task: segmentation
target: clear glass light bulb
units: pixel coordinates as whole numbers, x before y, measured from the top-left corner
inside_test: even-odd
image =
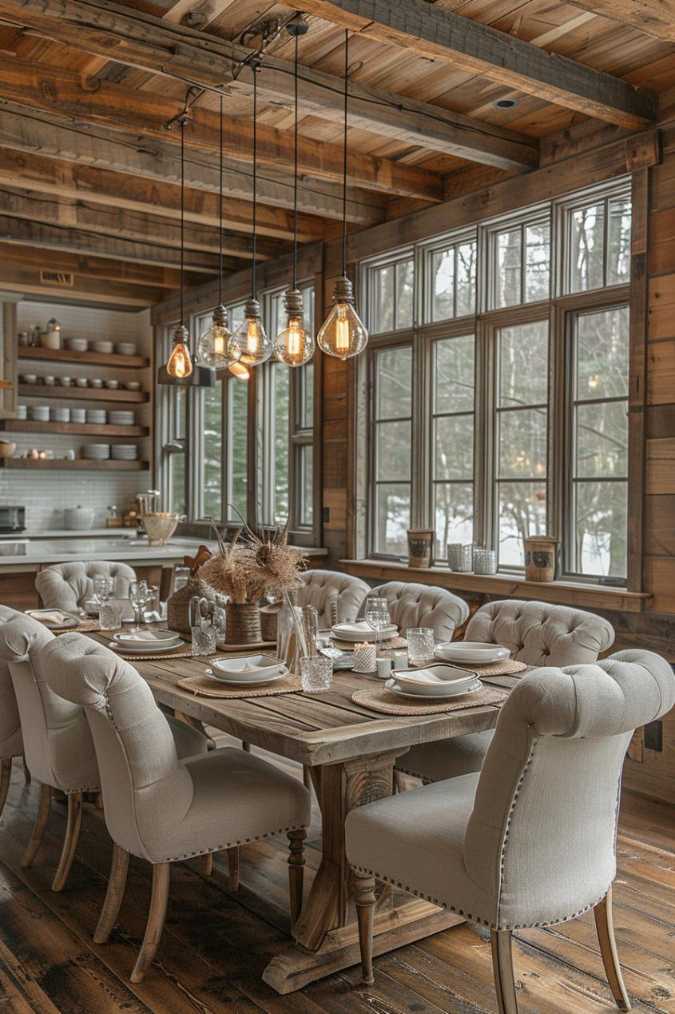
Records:
[[[232,376],[242,381],[249,381],[251,374],[250,368],[237,359],[229,363],[228,368],[229,371]]]
[[[368,341],[368,333],[351,301],[341,301],[336,301],[318,334],[317,339],[318,344],[324,353],[343,360],[356,356],[364,350]]]
[[[177,341],[174,344],[166,366],[167,374],[171,377],[178,379],[184,379],[190,376],[193,371],[193,367],[192,360],[189,349],[186,343],[182,341]]]
[[[289,314],[287,321],[287,327],[278,334],[275,343],[275,353],[279,361],[290,367],[302,366],[311,359],[314,351],[314,338],[305,328],[302,314]]]
[[[197,361],[201,364],[217,369],[227,368],[233,359],[238,359],[240,354],[239,350],[234,341],[233,336],[228,326],[228,317],[227,310],[224,306],[220,305],[214,310],[212,323],[204,334],[200,338],[197,351]]]
[[[273,345],[262,323],[260,311],[260,304],[255,300],[249,300],[246,305],[244,319],[234,332],[233,339],[241,361],[245,365],[256,366],[261,364],[271,357],[273,349]]]

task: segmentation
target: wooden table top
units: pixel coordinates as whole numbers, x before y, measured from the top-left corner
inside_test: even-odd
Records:
[[[175,685],[184,677],[203,673],[210,665],[209,660],[189,657],[148,661],[134,660],[134,665],[149,684],[158,702],[259,747],[309,766],[337,763],[398,748],[403,752],[413,745],[495,728],[499,704],[468,704],[464,708],[443,714],[391,717],[370,710],[351,701],[353,691],[381,683],[349,672],[336,672],[331,690],[315,694],[295,693],[257,698],[220,700],[196,695]],[[519,677],[493,677],[489,683],[510,690]]]

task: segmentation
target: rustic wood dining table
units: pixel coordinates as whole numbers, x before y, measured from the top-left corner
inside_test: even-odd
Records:
[[[448,713],[389,717],[352,702],[353,691],[376,685],[374,680],[348,672],[336,672],[330,690],[310,694],[298,692],[274,696],[224,700],[200,696],[176,685],[180,679],[204,673],[210,666],[209,659],[179,657],[133,661],[160,704],[191,721],[221,730],[249,744],[302,764],[309,771],[322,816],[322,859],[293,931],[294,943],[268,963],[262,979],[282,995],[359,961],[358,932],[352,900],[344,830],[346,816],[352,808],[391,795],[394,790],[394,763],[414,745],[494,728],[500,704],[470,704]],[[464,919],[424,901],[381,888],[375,924],[375,954],[380,954],[461,923]],[[489,684],[511,690],[519,676],[491,676]]]

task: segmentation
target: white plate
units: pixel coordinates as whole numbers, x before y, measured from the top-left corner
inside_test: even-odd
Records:
[[[332,634],[341,641],[357,642],[361,641],[366,642],[376,640],[377,634],[365,621],[352,623],[339,623],[332,627]],[[380,639],[386,639],[395,636],[398,628],[393,624],[391,624],[380,631]]]
[[[480,680],[476,678],[472,684],[459,687],[440,687],[439,692],[435,693],[420,694],[411,690],[402,689],[394,677],[385,683],[385,687],[397,696],[413,699],[418,701],[423,700],[445,700],[456,697],[475,692],[482,687]]]
[[[80,619],[72,614],[59,609],[43,609],[39,610],[27,610],[25,614],[43,623],[49,629],[70,629],[79,626]]]
[[[399,670],[393,673],[392,678],[406,691],[423,696],[434,696],[439,694],[443,691],[460,693],[464,688],[475,684],[477,675],[473,672],[440,664],[414,670]]]
[[[261,654],[230,659],[221,659],[214,661],[213,666],[217,673],[216,678],[225,678],[239,683],[254,682],[260,677],[266,677],[272,674],[278,675],[280,672],[287,673],[285,663],[269,655]]]
[[[179,634],[171,631],[158,629],[158,630],[124,631],[113,635],[113,639],[126,647],[146,647],[162,645],[175,644],[181,639]]]
[[[445,642],[435,646],[435,657],[446,661],[473,664],[488,664],[508,659],[511,653],[509,649],[497,644],[487,644],[480,642],[463,642]]]
[[[180,640],[175,643],[169,644],[163,644],[154,646],[149,645],[142,647],[128,645],[117,642],[111,642],[110,646],[120,653],[139,656],[170,652],[184,646],[184,642]]]
[[[207,671],[207,675],[219,682],[227,685],[236,686],[256,686],[265,685],[285,678],[288,674],[288,670],[284,668],[283,670],[271,670],[267,672],[261,672],[254,678],[243,678],[224,674],[211,669]]]

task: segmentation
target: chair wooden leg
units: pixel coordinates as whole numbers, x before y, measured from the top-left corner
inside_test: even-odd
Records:
[[[600,949],[607,980],[618,1008],[625,1011],[631,1010],[630,1000],[624,983],[617,950],[613,924],[612,891],[611,887],[606,896],[594,909],[594,914]]]
[[[82,792],[69,793],[67,800],[67,826],[59,864],[52,883],[52,891],[58,892],[62,890],[67,880],[72,864],[79,839],[82,815]]]
[[[30,785],[32,780],[31,774],[26,762],[25,756],[22,757],[24,780],[26,786]]]
[[[97,926],[93,935],[93,939],[96,944],[103,944],[107,942],[118,916],[125,892],[129,862],[129,853],[114,843],[111,868],[106,895]]]
[[[143,943],[131,975],[131,982],[138,983],[142,981],[148,968],[154,959],[160,942],[166,916],[170,881],[170,863],[166,862],[153,865],[152,892],[150,906]]]
[[[491,930],[491,937],[493,970],[499,1014],[518,1014],[518,1008],[516,996],[512,954],[512,935],[510,930]]]
[[[310,769],[307,765],[303,765],[303,783],[305,787],[311,791],[313,786]]]
[[[375,887],[375,878],[371,876],[361,876],[353,873],[353,885],[354,895],[357,912],[363,983],[370,985],[374,983],[373,960],[373,924],[376,900]]]
[[[2,815],[9,790],[11,780],[12,768],[12,758],[6,758],[1,761],[0,768],[0,818]]]
[[[289,890],[291,926],[295,924],[302,910],[303,899],[305,855],[304,851],[304,844],[306,837],[306,830],[302,828],[288,832],[289,848]]]
[[[212,876],[214,869],[214,853],[208,853],[200,857],[200,866],[202,875],[208,877]]]
[[[234,847],[227,850],[228,869],[230,890],[236,893],[239,889],[240,881],[240,856],[239,847]]]
[[[42,784],[40,788],[40,798],[38,812],[29,843],[20,865],[25,868],[31,866],[39,850],[43,838],[49,815],[52,791],[50,786]]]

